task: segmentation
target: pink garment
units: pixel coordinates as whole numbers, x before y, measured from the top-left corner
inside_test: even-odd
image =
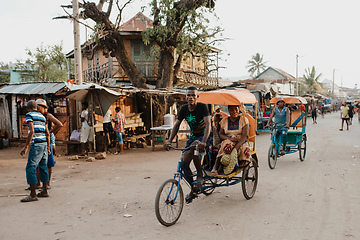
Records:
[[[117,113],[116,114],[114,119],[115,123],[114,130],[116,132],[124,132],[124,130],[126,122],[125,115],[123,113],[119,112]]]

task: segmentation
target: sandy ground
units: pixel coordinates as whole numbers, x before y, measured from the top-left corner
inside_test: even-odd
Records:
[[[26,158],[19,155],[20,149],[13,147],[0,151],[0,239],[183,239],[197,238],[236,239],[360,239],[360,159],[359,124],[355,121],[348,131],[339,132],[339,114],[332,113],[319,120],[317,125],[312,124],[310,118],[307,130],[308,140],[307,156],[305,162],[300,162],[297,153],[285,156],[279,159],[274,170],[270,170],[267,164],[267,153],[270,142],[269,133],[262,133],[257,138],[257,151],[259,159],[259,183],[254,198],[247,200],[243,197],[240,184],[229,187],[218,188],[209,196],[203,195],[192,203],[185,206],[179,220],[174,226],[164,227],[157,221],[154,211],[154,202],[157,189],[164,180],[172,177],[180,154],[176,151],[166,152],[160,150],[152,152],[151,148],[126,150],[123,156],[110,155],[104,160],[88,162],[82,160],[72,161],[65,157],[57,158],[49,198],[29,203],[19,203],[26,186],[25,172]],[[185,194],[189,190],[184,186]],[[127,214],[132,217],[123,217]]]

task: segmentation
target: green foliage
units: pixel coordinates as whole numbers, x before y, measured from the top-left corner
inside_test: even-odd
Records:
[[[0,74],[0,83],[9,83],[10,81],[10,75],[8,74]],[[5,62],[0,62],[0,70],[5,70],[9,69],[9,65],[4,63]]]
[[[67,77],[67,74],[65,54],[63,51],[62,41],[60,44],[51,46],[45,46],[45,48],[42,44],[34,50],[26,49],[26,53],[28,57],[25,61],[17,60],[16,69],[22,71],[21,77],[21,81],[25,82],[28,81],[44,81],[46,82],[51,81],[66,81]]]
[[[149,4],[152,8],[153,17],[156,14],[154,21],[154,27],[148,29],[142,33],[143,40],[145,44],[150,44],[151,41],[155,41],[158,45],[160,50],[170,48],[174,48],[178,55],[183,55],[184,59],[190,56],[185,53],[189,53],[201,59],[206,59],[207,56],[211,49],[217,41],[215,37],[223,31],[220,27],[209,27],[210,20],[208,19],[211,17],[218,19],[213,9],[211,8],[206,8],[204,2],[203,6],[195,7],[190,9],[186,7],[179,8],[174,6],[174,0],[161,0],[159,1],[153,1]],[[158,53],[158,51],[153,51]]]
[[[252,59],[248,61],[248,65],[246,66],[248,69],[249,74],[250,72],[251,77],[254,77],[258,75],[263,71],[266,69],[266,65],[264,65],[268,62],[263,62],[263,55],[261,55],[258,53],[256,53],[256,54],[252,56]]]
[[[315,66],[314,66],[311,68],[305,69],[305,73],[303,76],[305,83],[307,86],[307,92],[310,94],[315,93],[320,90],[321,86],[321,85],[319,82],[319,78],[321,77],[322,73],[321,73],[317,75]]]

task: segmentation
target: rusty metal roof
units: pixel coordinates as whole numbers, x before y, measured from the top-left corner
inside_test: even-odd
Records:
[[[144,15],[143,13],[139,12],[135,15],[135,16],[120,26],[120,31],[129,31],[129,32],[134,31],[143,32],[141,31],[148,29],[146,28],[151,28],[153,27],[153,23],[151,19]]]
[[[31,95],[54,94],[65,87],[66,87],[65,83],[63,82],[32,82],[30,83],[9,84],[0,89],[0,94],[20,94]]]

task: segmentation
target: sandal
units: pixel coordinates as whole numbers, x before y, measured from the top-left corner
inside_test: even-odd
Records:
[[[23,202],[27,202],[38,201],[38,198],[34,198],[29,195],[24,198],[19,201]]]
[[[49,194],[41,192],[40,191],[37,195],[37,197],[44,198],[50,197],[49,196]]]
[[[194,181],[192,185],[192,187],[195,193],[196,192],[200,192],[204,182],[205,181],[201,180],[199,181]]]
[[[28,191],[32,190],[30,188],[30,186],[24,190]],[[40,186],[36,187],[36,189],[43,189],[41,188],[43,187]]]
[[[189,192],[191,193],[187,194],[185,199],[186,203],[186,204],[190,204],[193,200],[194,198],[195,200],[196,196],[193,192]]]

